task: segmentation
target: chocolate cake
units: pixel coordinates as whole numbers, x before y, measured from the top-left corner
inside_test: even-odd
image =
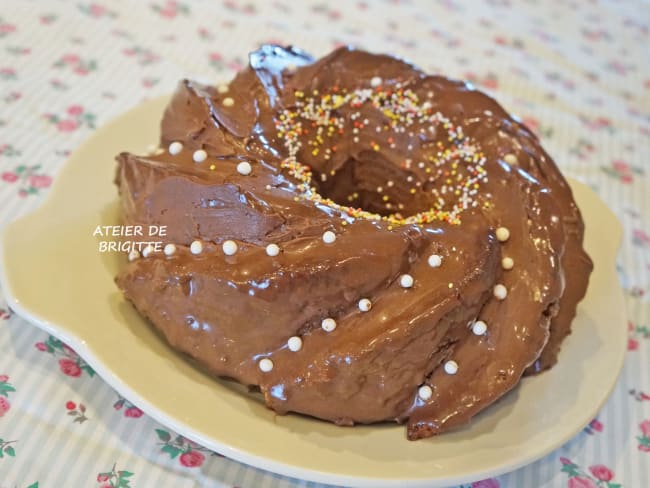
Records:
[[[226,85],[209,86],[182,80],[162,117],[161,152],[147,156],[119,154],[117,179],[125,224],[168,226],[164,252],[135,252],[115,280],[127,299],[159,330],[173,348],[189,355],[212,374],[260,388],[267,405],[278,413],[297,412],[344,425],[390,421],[406,423],[408,439],[426,438],[463,424],[514,387],[523,375],[552,367],[586,288],[592,265],[582,246],[583,222],[566,181],[534,135],[491,98],[466,83],[428,75],[400,59],[343,47],[318,60],[295,48],[266,45],[250,55],[250,65]]]

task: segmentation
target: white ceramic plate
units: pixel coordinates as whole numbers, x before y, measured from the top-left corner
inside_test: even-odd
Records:
[[[576,182],[571,182],[586,222],[586,248],[596,264],[587,296],[580,306],[573,333],[564,344],[558,365],[543,375],[527,379],[516,389],[463,429],[439,437],[415,442],[406,441],[404,427],[391,425],[345,428],[297,415],[277,416],[231,383],[211,379],[170,350],[122,297],[112,280],[125,258],[123,254],[98,253],[98,238],[92,235],[96,225],[118,223],[117,191],[112,183],[115,166],[112,158],[123,149],[139,153],[158,138],[159,122],[166,99],[157,99],[142,104],[96,132],[70,159],[58,176],[45,204],[39,210],[7,226],[1,239],[1,285],[11,307],[23,317],[69,344],[115,389],[155,419],[191,439],[236,460],[288,476],[327,483],[363,487],[437,487],[473,481],[507,472],[542,457],[574,436],[594,417],[612,390],[623,364],[626,340],[626,323],[622,293],[615,270],[615,257],[621,234],[619,222],[590,189]]]

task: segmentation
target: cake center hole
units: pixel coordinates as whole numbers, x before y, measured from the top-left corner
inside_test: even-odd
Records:
[[[351,157],[337,170],[328,174],[314,174],[313,182],[321,196],[331,200],[340,205],[355,208],[384,216],[397,215],[403,217],[427,210],[431,202],[426,202],[421,191],[410,191],[415,186],[413,176],[386,160],[378,151],[362,151],[355,157]]]

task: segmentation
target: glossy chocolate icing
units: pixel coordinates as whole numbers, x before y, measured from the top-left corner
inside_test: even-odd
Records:
[[[260,387],[268,406],[280,413],[298,412],[346,425],[384,421],[406,422],[409,440],[428,437],[465,423],[516,385],[524,373],[551,367],[586,288],[592,264],[582,248],[583,223],[566,182],[535,136],[492,99],[464,83],[427,75],[402,60],[343,47],[316,61],[298,49],[268,45],[250,55],[250,65],[226,86],[212,87],[185,80],[179,86],[165,112],[162,123],[161,147],[177,141],[184,145],[181,153],[144,156],[119,154],[117,177],[125,224],[167,225],[167,238],[178,250],[169,257],[160,252],[128,263],[115,280],[126,296],[175,348],[190,355],[213,374]],[[445,148],[460,147],[477,156],[471,164],[455,159],[440,163]],[[451,208],[462,200],[449,189],[458,181],[473,189],[458,212]],[[437,219],[412,224],[407,216],[437,208]],[[308,166],[314,175],[307,186],[287,161]],[[291,146],[285,129],[288,122],[304,121]],[[228,239],[239,244],[235,255],[224,255],[221,244]],[[441,115],[440,124],[409,116],[416,112]],[[488,325],[486,334],[474,335],[471,325],[478,318]],[[495,284],[505,284],[508,296],[501,301],[492,294]],[[292,335],[302,338],[302,348],[294,353],[286,344]],[[319,326],[324,318],[335,318],[337,329],[328,333]],[[197,239],[205,245],[200,255],[191,254],[188,246]],[[508,228],[510,236],[504,243],[495,238],[497,227]],[[273,360],[273,370],[263,373],[258,364],[263,357]],[[194,163],[192,153],[201,148],[208,153],[205,162]],[[415,281],[411,288],[400,287],[400,276],[408,273]],[[276,243],[282,251],[277,256],[267,256],[265,246]],[[239,174],[237,163],[250,161],[252,173]],[[357,307],[361,298],[371,299],[372,309],[364,312]],[[433,268],[427,261],[431,254],[442,256],[442,265]],[[423,400],[417,393],[422,385],[431,386],[430,398]],[[454,375],[445,371],[444,364],[452,359],[459,368]],[[337,241],[327,244],[321,237],[325,231],[334,231]],[[311,118],[304,112],[309,105],[323,109]],[[504,256],[513,259],[513,269],[501,268]],[[347,209],[348,204],[379,216]],[[341,98],[355,93],[357,102]]]

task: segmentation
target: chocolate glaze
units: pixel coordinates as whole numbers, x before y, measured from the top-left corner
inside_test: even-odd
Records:
[[[427,437],[465,423],[516,385],[523,373],[540,371],[553,364],[587,284],[592,264],[582,248],[583,224],[567,183],[532,133],[504,111],[494,100],[464,83],[426,74],[398,59],[342,47],[317,62],[295,48],[264,46],[250,55],[250,65],[224,89],[183,80],[162,117],[161,145],[183,142],[181,153],[151,156],[119,155],[117,177],[125,224],[168,225],[168,239],[179,249],[171,257],[160,253],[128,263],[115,280],[126,296],[175,348],[190,355],[213,374],[260,387],[268,406],[280,413],[298,412],[346,425],[384,421],[406,422],[409,440]],[[305,196],[318,192],[340,204],[348,203],[387,216],[396,210],[384,202],[399,205],[404,216],[429,210],[452,174],[426,173],[430,165],[404,164],[405,159],[435,161],[436,152],[452,140],[444,127],[417,120],[405,129],[390,124],[390,114],[368,102],[339,106],[327,113],[344,121],[344,128],[327,134],[327,145],[337,148],[326,157],[310,148],[316,131],[300,133],[295,160],[312,168],[311,190],[306,190],[284,162],[293,155],[277,128],[281,118],[310,96],[318,103],[326,96],[368,89],[393,94],[409,90],[419,104],[441,114],[484,154],[486,176],[457,222],[453,219],[395,225],[386,219],[365,217]],[[488,323],[487,334],[476,336],[468,325],[478,318]],[[226,257],[220,246],[227,239],[238,243],[238,253]],[[501,282],[509,291],[504,301],[493,297],[493,286]],[[319,325],[326,316],[336,319],[337,329],[326,333]],[[286,341],[296,334],[302,338],[302,350],[293,353]],[[501,226],[510,230],[509,240],[498,243],[494,231]],[[205,149],[209,158],[198,165],[191,158],[196,149]],[[188,251],[193,240],[204,241],[204,251],[197,256]],[[403,273],[413,276],[414,286],[405,290],[398,284]],[[362,313],[356,305],[361,297],[372,300],[372,310]],[[417,394],[422,384],[431,386],[432,398],[423,401]],[[236,172],[240,161],[249,161],[253,169],[249,176]],[[270,373],[259,370],[259,359],[270,358],[274,366]],[[279,256],[267,257],[264,246],[273,243],[281,248]],[[442,266],[433,268],[426,262],[431,253],[442,256]],[[450,359],[458,364],[457,374],[446,374],[443,365]],[[324,244],[321,234],[328,229],[337,235],[335,243]],[[501,269],[503,256],[515,260],[512,270]],[[456,170],[460,180],[469,169],[461,164]],[[354,120],[364,120],[363,128],[353,133]],[[440,205],[448,212],[454,197]]]

